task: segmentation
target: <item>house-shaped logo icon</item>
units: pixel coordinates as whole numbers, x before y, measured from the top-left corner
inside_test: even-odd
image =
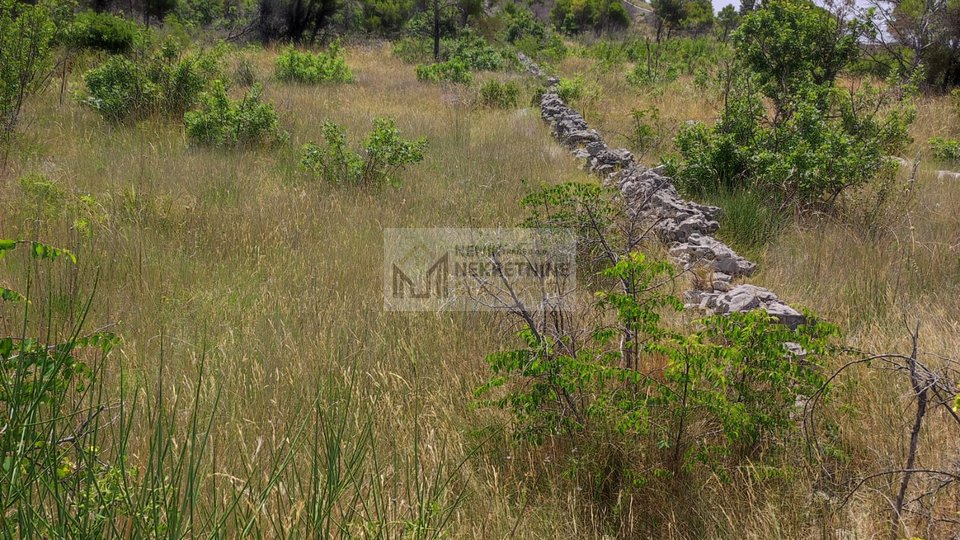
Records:
[[[449,295],[449,252],[444,250],[440,255],[430,250],[422,241],[419,241],[406,252],[402,258],[392,264],[392,298],[397,299],[446,299]]]

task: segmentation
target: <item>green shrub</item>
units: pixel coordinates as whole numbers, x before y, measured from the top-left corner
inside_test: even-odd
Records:
[[[222,77],[221,60],[217,51],[203,51],[182,55],[174,48],[169,46],[163,48],[148,64],[149,77],[160,89],[160,112],[171,117],[180,117],[183,113],[196,105],[201,93],[213,79]]]
[[[439,20],[435,21],[432,5],[428,4],[428,10],[421,10],[407,20],[404,26],[404,34],[411,36],[420,36],[430,44],[432,57],[432,51],[435,22],[439,22],[439,34],[442,42],[448,42],[464,29],[460,14],[453,4],[440,5]]]
[[[557,0],[550,14],[556,28],[568,34],[575,34],[590,30],[596,31],[611,30],[621,30],[627,28],[630,23],[630,17],[619,0]]]
[[[746,16],[734,36],[737,65],[724,75],[725,105],[719,120],[712,127],[696,124],[683,126],[674,141],[682,159],[673,172],[682,187],[691,192],[748,189],[765,194],[776,208],[832,206],[844,191],[893,174],[896,168],[889,156],[898,154],[909,140],[908,129],[915,113],[892,94],[867,85],[855,92],[836,86],[836,75],[856,57],[861,26],[854,20],[841,23],[803,0],[775,0]]]
[[[155,110],[160,101],[160,89],[157,84],[150,80],[145,69],[133,61],[121,56],[113,56],[102,65],[87,72],[84,76],[84,81],[88,94],[80,99],[83,103],[93,108],[109,121],[118,122],[131,118],[135,119],[143,117]]]
[[[95,109],[106,119],[113,122],[138,119],[157,112],[177,119],[187,110],[196,105],[200,94],[207,86],[209,80],[219,74],[219,59],[215,54],[201,52],[180,56],[176,49],[168,46],[144,60],[136,61],[120,56],[112,56],[102,65],[87,72],[84,76],[86,94],[80,96],[81,102]]]
[[[560,98],[577,109],[585,117],[589,118],[596,110],[595,108],[599,102],[602,94],[602,88],[598,83],[591,81],[588,82],[583,76],[579,76],[572,78],[562,78],[557,85],[557,92]]]
[[[562,59],[567,53],[566,47],[559,35],[549,30],[533,13],[528,7],[519,5],[511,2],[504,6],[503,11],[505,22],[503,33],[503,39],[507,42],[513,44],[516,49],[530,57],[541,61],[556,62]]]
[[[560,98],[569,103],[581,100],[593,100],[597,98],[601,92],[601,88],[596,84],[587,82],[584,77],[579,75],[573,78],[561,78],[557,86],[557,91]]]
[[[936,159],[947,161],[960,161],[960,140],[943,138],[944,137],[934,137],[929,140],[929,144]]]
[[[221,1],[199,0],[177,0],[174,14],[165,18],[164,23],[168,23],[175,18],[179,23],[192,30],[204,29],[211,26],[227,17],[237,17],[239,11],[243,8],[239,5]]]
[[[423,160],[423,152],[427,144],[425,139],[409,140],[403,139],[393,120],[389,118],[375,118],[373,131],[369,135],[360,154],[348,148],[345,128],[331,122],[325,122],[322,126],[323,146],[308,142],[302,149],[301,167],[313,176],[335,185],[353,185],[371,188],[379,188],[386,184],[396,186],[400,184],[396,174],[408,165],[418,163]]]
[[[276,75],[279,80],[313,84],[325,82],[352,82],[355,78],[347,65],[341,48],[338,43],[333,43],[326,53],[322,52],[314,53],[299,51],[292,47],[285,48],[278,57],[276,63]]]
[[[551,33],[545,40],[541,40],[531,37],[524,37],[517,40],[514,45],[517,50],[524,53],[528,56],[541,62],[551,62],[555,63],[561,61],[567,56],[568,52],[567,48],[562,38],[557,33]]]
[[[665,127],[660,117],[659,109],[653,106],[643,109],[633,109],[630,114],[631,122],[631,131],[628,136],[632,149],[641,155],[651,150],[659,147],[664,137]]]
[[[667,83],[676,80],[679,75],[679,70],[667,60],[662,58],[657,58],[647,62],[637,62],[634,66],[632,70],[627,73],[626,80],[635,86],[644,87],[659,85]]]
[[[18,181],[26,203],[25,207],[29,208],[34,215],[41,216],[54,216],[65,209],[66,195],[65,191],[58,183],[46,176],[38,173],[32,173],[21,177]]]
[[[511,2],[504,6],[503,11],[506,21],[504,32],[504,37],[507,42],[514,44],[523,39],[533,39],[539,41],[544,40],[547,36],[548,32],[545,26],[533,13],[529,8]]]
[[[234,100],[228,97],[223,81],[217,80],[212,83],[210,90],[201,95],[199,110],[187,112],[184,116],[187,136],[194,144],[208,146],[222,146],[253,145],[283,141],[286,135],[280,129],[277,115],[272,105],[261,101],[262,87],[256,84],[241,100]]]
[[[706,37],[679,37],[657,43],[648,38],[633,41],[624,47],[624,52],[629,60],[635,63],[634,67],[627,75],[627,81],[638,86],[647,86],[663,84],[674,80],[682,75],[696,75],[701,72],[709,74],[717,69],[730,54],[730,46]]]
[[[510,416],[505,426],[522,445],[546,443],[553,462],[546,471],[562,472],[598,511],[619,512],[623,500],[653,496],[682,482],[688,489],[698,490],[703,482],[725,482],[740,467],[779,467],[784,455],[799,451],[797,401],[817,395],[826,379],[823,367],[835,344],[836,329],[807,315],[806,322],[791,330],[761,309],[692,321],[674,313],[684,308],[672,292],[677,290],[678,271],[671,264],[646,257],[641,235],[622,227],[622,202],[616,189],[589,184],[568,183],[544,188],[525,197],[521,205],[530,212],[523,227],[571,230],[576,234],[577,278],[577,309],[567,310],[563,318],[551,317],[564,288],[550,285],[549,290],[517,303],[515,291],[527,292],[522,283],[508,278],[481,293],[480,302],[505,309],[521,326],[515,344],[487,355],[491,375],[476,391],[480,404],[501,409]],[[630,520],[657,521],[656,511],[645,517],[643,503],[630,512]],[[579,298],[596,298],[595,310],[579,305]]]
[[[433,48],[432,44],[429,40],[418,37],[405,37],[393,43],[393,55],[407,63],[413,64],[430,62],[433,58]]]
[[[683,159],[682,165],[675,173],[681,185],[689,191],[701,193],[719,189],[753,189],[766,194],[777,207],[830,204],[846,189],[861,186],[878,176],[893,174],[895,166],[888,156],[897,154],[908,139],[907,129],[912,119],[912,111],[893,111],[886,115],[870,114],[858,118],[854,114],[865,109],[854,105],[861,97],[838,90],[835,94],[837,108],[822,110],[811,103],[800,103],[789,119],[779,123],[770,123],[761,102],[756,97],[731,95],[722,118],[711,129],[699,123],[682,127],[674,142]]]
[[[479,101],[482,105],[487,107],[507,109],[516,107],[519,102],[520,87],[516,82],[510,81],[503,83],[496,80],[489,80],[480,87],[479,92]]]
[[[552,437],[584,435],[586,439],[624,433],[636,443],[645,439],[662,452],[659,462],[641,464],[681,470],[707,459],[709,466],[726,454],[735,459],[749,454],[754,448],[778,443],[782,435],[796,429],[794,416],[797,395],[812,396],[825,381],[821,366],[835,328],[820,323],[804,325],[793,331],[778,323],[762,310],[707,318],[687,334],[668,329],[661,320],[665,312],[679,308],[679,300],[664,292],[657,284],[669,283],[674,274],[669,264],[650,260],[636,251],[601,272],[602,277],[620,284],[598,293],[598,308],[617,320],[617,331],[601,322],[586,343],[525,328],[520,333],[521,348],[492,353],[487,358],[494,376],[477,390],[484,403],[511,412],[515,437],[536,443]],[[801,363],[790,355],[787,345],[797,343],[808,353]],[[658,377],[647,376],[651,367],[666,361]]]
[[[558,84],[557,89],[559,97],[568,103],[584,96],[585,90],[585,80],[581,75],[573,78],[562,78]]]
[[[361,11],[358,17],[359,26],[364,31],[381,35],[391,35],[402,29],[412,18],[416,18],[418,4],[411,0],[365,0],[360,3]]]
[[[615,41],[600,39],[587,49],[587,54],[598,61],[598,66],[601,70],[606,72],[619,70],[628,57],[627,43],[619,40]]]
[[[463,84],[469,84],[473,77],[466,63],[458,59],[452,59],[452,60],[430,64],[425,64],[416,66],[416,75],[418,80],[432,82],[449,82]]]
[[[17,125],[24,100],[29,96],[40,90],[44,85],[51,66],[51,50],[50,45],[54,35],[54,24],[49,11],[44,3],[33,4],[11,0],[0,0],[0,148],[5,145]]]
[[[506,63],[504,56],[501,52],[494,48],[482,37],[471,32],[464,32],[449,45],[449,59],[454,60],[460,60],[470,71],[494,71],[502,69]]]
[[[462,65],[469,71],[494,71],[503,69],[507,64],[513,60],[513,56],[492,46],[482,37],[469,30],[464,30],[455,38],[443,38],[440,43],[440,62],[455,61]],[[394,44],[393,54],[405,62],[426,64],[434,61],[432,40],[422,37],[407,37]]]
[[[76,49],[84,49],[99,50],[115,54],[123,54],[131,52],[134,48],[143,38],[143,29],[133,21],[107,13],[97,13],[88,11],[79,14],[67,29],[64,39],[65,44]]]

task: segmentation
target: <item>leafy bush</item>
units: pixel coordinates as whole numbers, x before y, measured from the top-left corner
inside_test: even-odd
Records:
[[[197,104],[200,94],[207,86],[210,80],[222,77],[221,59],[218,51],[200,51],[182,56],[177,49],[171,46],[164,46],[148,65],[149,78],[160,88],[160,112],[172,117],[178,117]]]
[[[185,113],[184,118],[188,138],[197,145],[216,146],[254,145],[282,141],[285,137],[285,133],[281,132],[277,115],[272,105],[261,101],[262,89],[261,85],[255,85],[241,100],[234,100],[229,97],[222,81],[217,80],[212,83],[210,90],[200,96],[200,109]]]
[[[602,87],[595,81],[588,81],[582,76],[579,75],[573,78],[562,78],[557,85],[557,90],[559,97],[569,104],[575,107],[584,117],[589,118],[596,112],[596,107],[602,95]]]
[[[473,77],[467,64],[461,60],[457,59],[453,59],[448,61],[431,64],[425,64],[416,66],[416,75],[418,80],[432,82],[449,82],[463,84],[469,84]]]
[[[353,185],[376,189],[386,184],[399,186],[399,179],[394,176],[407,165],[418,163],[423,160],[423,152],[426,146],[426,139],[408,140],[403,139],[393,120],[389,118],[375,118],[373,131],[369,135],[360,154],[348,148],[345,128],[331,122],[325,122],[321,128],[324,141],[323,146],[308,142],[302,149],[301,167],[312,175],[332,184],[343,185]]]
[[[558,0],[554,5],[550,15],[556,28],[568,34],[575,34],[590,30],[596,31],[611,30],[621,30],[627,28],[630,23],[630,16],[619,0]]]
[[[439,19],[434,21],[433,4],[421,4],[428,9],[419,9],[403,23],[403,33],[410,36],[419,36],[427,39],[431,46],[434,32],[434,22],[439,23],[439,33],[442,40],[452,38],[463,28],[461,15],[456,8],[457,4],[453,2],[439,5]]]
[[[113,56],[102,65],[87,72],[84,76],[84,81],[88,95],[81,98],[82,102],[96,110],[106,119],[113,122],[119,122],[129,118],[140,118],[155,110],[160,100],[160,89],[157,84],[150,80],[145,69],[133,61],[121,56]]]
[[[627,59],[628,48],[626,43],[620,40],[614,41],[601,39],[588,47],[587,54],[598,61],[598,66],[602,71],[606,72],[618,70]]]
[[[494,80],[489,80],[480,87],[479,92],[479,101],[482,105],[487,107],[507,109],[516,107],[519,102],[520,86],[515,82],[511,81],[504,83]]]
[[[483,403],[509,410],[514,416],[514,434],[519,438],[538,443],[555,436],[585,433],[588,438],[608,429],[652,440],[663,452],[661,463],[677,471],[716,454],[717,448],[741,456],[759,446],[773,443],[797,425],[792,420],[797,395],[813,395],[825,381],[820,364],[835,329],[818,323],[791,330],[761,311],[706,318],[698,329],[686,335],[668,329],[662,322],[663,309],[679,309],[679,300],[663,292],[656,284],[670,281],[673,272],[669,264],[649,260],[635,251],[601,272],[603,277],[624,285],[600,292],[598,307],[615,317],[627,340],[623,345],[619,333],[603,323],[596,328],[590,341],[573,348],[559,336],[544,335],[526,328],[519,335],[523,347],[491,354],[486,359],[495,375],[477,391],[484,398],[497,389],[506,390]],[[802,362],[793,357],[786,345],[796,342],[808,353]],[[665,362],[660,378],[647,376],[652,366]],[[625,350],[635,357],[635,362],[624,358]]]
[[[455,38],[443,38],[440,42],[439,63],[450,62],[456,62],[454,70],[462,68],[468,71],[480,71],[485,70],[494,71],[503,69],[508,63],[513,61],[513,55],[504,51],[499,50],[490,45],[484,38],[468,29],[460,32]],[[423,37],[408,37],[395,42],[393,50],[393,54],[405,62],[426,64],[434,62],[433,41]],[[451,80],[449,79],[439,79],[421,78],[421,80]]]
[[[581,75],[574,78],[561,78],[561,79],[557,86],[559,97],[568,103],[574,100],[582,98],[585,93],[585,80]]]
[[[25,99],[42,88],[51,65],[51,55],[50,44],[54,34],[54,25],[48,10],[43,3],[35,5],[14,0],[0,0],[0,146],[4,145],[16,126]]]
[[[725,75],[725,107],[713,128],[698,124],[683,126],[674,141],[682,158],[674,171],[681,185],[691,192],[748,189],[767,194],[775,207],[832,205],[845,190],[861,186],[873,179],[894,174],[895,166],[889,156],[898,154],[909,138],[907,131],[914,113],[893,95],[868,86],[855,93],[835,86],[836,75],[856,56],[862,28],[856,21],[845,22],[842,28],[828,13],[801,0],[777,0],[746,16],[734,36],[738,66]],[[773,110],[768,110],[765,100],[772,104]]]
[[[559,62],[567,56],[568,50],[561,37],[557,33],[552,33],[544,40],[540,40],[530,37],[525,37],[518,40],[515,44],[516,49],[526,54],[530,57],[543,62]]]
[[[292,47],[285,48],[278,57],[276,63],[276,75],[279,80],[314,84],[324,82],[352,82],[355,78],[347,65],[341,48],[338,43],[333,43],[326,53],[322,52],[314,53],[299,51]]]
[[[63,209],[66,195],[62,187],[56,182],[41,174],[33,173],[21,177],[18,182],[26,200],[26,207],[30,209],[34,215],[45,216],[54,216]]]
[[[181,56],[175,48],[167,46],[145,60],[136,61],[120,56],[112,56],[102,65],[87,72],[83,77],[87,93],[80,96],[81,102],[95,109],[106,119],[113,122],[139,119],[154,113],[158,113],[177,118],[196,104],[202,91],[206,88],[210,79],[219,74],[219,59],[216,54],[200,52]]]
[[[561,60],[567,53],[566,47],[559,35],[549,30],[533,13],[529,8],[513,3],[509,3],[503,7],[503,15],[505,19],[505,27],[503,31],[503,39],[507,42],[513,44],[516,49],[537,60],[555,62]]]
[[[634,41],[625,47],[627,58],[635,63],[634,68],[626,75],[629,83],[639,86],[650,86],[670,82],[683,75],[696,75],[702,72],[711,73],[728,58],[730,50],[727,45],[705,37],[681,37],[662,41],[658,44],[647,38]]]
[[[655,106],[643,109],[632,109],[630,116],[632,122],[631,127],[631,132],[627,135],[633,149],[641,155],[660,146],[664,137],[665,127],[660,117],[659,111]]]
[[[960,161],[960,140],[943,138],[944,137],[935,137],[928,140],[935,158],[946,161]]]
[[[418,37],[406,37],[394,42],[393,47],[393,55],[405,62],[413,64],[430,62],[433,58],[433,52],[432,45],[428,40]]]
[[[192,29],[198,29],[210,27],[233,11],[239,11],[239,7],[223,1],[197,0],[177,0],[174,15],[166,19],[175,19],[181,24]]]
[[[577,76],[573,78],[561,78],[557,86],[557,90],[559,97],[568,103],[578,101],[593,101],[599,98],[601,91],[601,87],[594,83],[588,83],[583,76]]]
[[[440,63],[447,62],[456,62],[456,69],[462,68],[468,71],[497,70],[503,69],[512,56],[493,47],[482,37],[466,29],[453,39],[442,39],[440,43]],[[394,55],[409,63],[420,62],[425,63],[433,60],[433,45],[431,41],[424,38],[406,38],[394,44]],[[427,79],[420,80],[451,80],[449,79]]]
[[[626,80],[635,86],[644,87],[654,86],[664,84],[676,80],[679,75],[678,69],[674,66],[661,59],[654,61],[647,63],[636,63],[633,68],[626,76]]]
[[[390,34],[401,30],[415,15],[417,4],[412,0],[364,0],[361,4],[362,12],[359,17],[359,27],[368,32],[383,34]]]
[[[98,13],[87,11],[79,14],[67,29],[64,41],[70,48],[99,50],[115,54],[123,54],[131,52],[143,36],[143,31],[139,25],[125,18],[108,13]]]
[[[664,478],[663,488],[675,488],[679,479],[685,489],[698,490],[698,482],[726,481],[728,472],[748,463],[751,467],[781,466],[783,453],[793,451],[797,433],[797,400],[816,395],[825,381],[823,367],[837,330],[807,315],[807,322],[793,330],[779,323],[762,310],[711,317],[696,322],[673,314],[683,306],[673,294],[678,276],[673,265],[644,256],[642,234],[623,227],[621,202],[617,190],[588,184],[560,184],[531,193],[522,203],[531,212],[523,227],[575,230],[577,241],[577,295],[552,286],[542,295],[517,304],[509,278],[488,290],[521,325],[516,345],[487,355],[492,374],[476,391],[481,404],[502,409],[510,415],[509,429],[520,442],[536,445],[549,442],[547,451],[565,477],[569,472],[588,504],[596,501],[599,511],[618,511],[622,500],[642,497],[650,484]],[[561,317],[551,317],[558,293],[576,306]],[[596,298],[593,310],[579,303],[591,297]],[[630,520],[645,521],[647,516],[630,514]],[[633,508],[644,513],[643,503]]]
[[[506,20],[504,32],[504,37],[507,42],[516,44],[516,42],[526,38],[541,41],[547,37],[548,32],[545,26],[533,13],[530,9],[512,2],[505,5],[503,10]]]
[[[482,37],[471,32],[464,32],[449,45],[449,59],[462,61],[471,71],[479,71],[486,70],[493,71],[502,69],[505,64],[504,55],[492,46]]]
[[[893,174],[896,166],[888,156],[897,154],[908,139],[907,129],[912,119],[911,111],[894,111],[886,115],[870,114],[858,118],[856,114],[867,109],[859,106],[864,96],[838,90],[834,93],[835,107],[820,110],[812,103],[799,103],[789,118],[779,122],[769,123],[761,102],[754,95],[731,95],[722,119],[711,129],[699,123],[682,127],[674,142],[684,161],[676,174],[682,185],[690,191],[751,188],[767,193],[778,206],[807,206],[833,202],[845,189],[859,187],[879,175]]]

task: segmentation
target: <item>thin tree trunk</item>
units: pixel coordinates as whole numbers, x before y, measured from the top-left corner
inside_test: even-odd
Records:
[[[893,520],[891,531],[891,539],[896,540],[899,536],[901,521],[901,516],[907,491],[915,463],[919,441],[919,437],[927,407],[928,397],[928,389],[925,383],[918,374],[917,363],[919,323],[913,335],[913,342],[912,353],[908,363],[912,389],[917,398],[917,408],[914,422],[911,431],[907,460],[904,468],[904,472],[895,502]]]
[[[440,0],[433,0],[433,52],[435,61],[439,61],[440,57]]]

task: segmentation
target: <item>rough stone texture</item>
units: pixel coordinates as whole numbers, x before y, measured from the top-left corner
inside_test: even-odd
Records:
[[[785,325],[793,329],[805,322],[804,316],[798,311],[783,302],[771,291],[767,289],[748,284],[740,284],[725,292],[715,291],[711,292],[698,290],[689,291],[685,298],[687,307],[700,309],[712,314],[724,314],[762,309]]]
[[[668,247],[674,261],[685,269],[708,268],[713,276],[703,288],[686,292],[686,306],[711,313],[724,314],[761,308],[787,326],[794,328],[804,322],[803,315],[779,299],[771,290],[747,284],[733,284],[734,278],[751,276],[758,266],[741,256],[727,245],[712,236],[719,228],[720,209],[685,200],[678,193],[664,166],[649,168],[635,162],[633,154],[625,149],[611,149],[596,130],[591,129],[580,113],[565,104],[557,92],[558,77],[547,78],[548,89],[540,98],[541,117],[550,124],[553,136],[577,158],[584,160],[584,168],[604,178],[605,184],[618,188],[632,217],[640,217],[654,221],[653,230]],[[520,54],[517,58],[529,72],[538,77],[544,77],[545,73],[527,56]]]
[[[750,276],[756,271],[756,264],[740,256],[726,245],[710,236],[697,233],[693,233],[683,242],[677,242],[672,245],[669,250],[670,255],[685,269],[691,269],[702,266],[733,276]]]
[[[522,52],[517,54],[518,59],[523,67],[529,72],[535,76],[539,78],[544,76],[542,69],[531,59]]]

